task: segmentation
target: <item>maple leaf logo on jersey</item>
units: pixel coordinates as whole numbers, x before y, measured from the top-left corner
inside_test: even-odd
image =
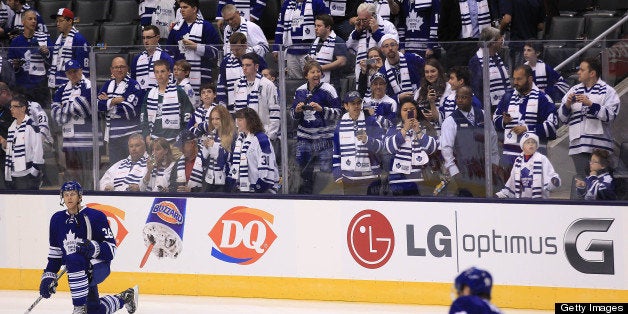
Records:
[[[407,25],[408,31],[419,31],[420,27],[422,26],[424,22],[422,17],[418,16],[417,12],[412,11],[411,13],[410,11],[406,21]]]
[[[63,240],[63,245],[66,252],[66,254],[71,254],[76,252],[76,247],[78,242],[82,242],[82,240],[78,239],[74,233],[70,230],[66,235],[66,239]]]

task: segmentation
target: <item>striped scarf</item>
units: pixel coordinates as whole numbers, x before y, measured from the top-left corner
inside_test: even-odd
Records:
[[[248,33],[248,28],[247,19],[243,18],[241,18],[241,22],[239,27],[237,30],[233,30],[231,26],[230,25],[226,25],[224,29],[223,42],[224,43],[223,47],[223,51],[225,55],[231,52],[230,49],[230,45],[229,40],[232,34],[236,32],[239,32],[243,34],[248,38],[249,38]]]
[[[9,129],[6,141],[7,146],[5,150],[6,151],[5,168],[5,180],[10,181],[13,173],[27,170],[32,166],[32,162],[27,162],[26,149],[26,133],[27,125],[32,125],[33,121],[27,114],[23,121],[18,126],[14,120],[14,122]]]
[[[420,167],[426,164],[430,160],[426,151],[428,147],[436,148],[436,141],[432,138],[422,134],[416,134],[413,129],[404,134],[403,136],[404,141],[399,147],[394,139],[390,143],[387,141],[386,145],[393,145],[396,147],[388,148],[389,150],[394,149],[395,153],[393,159],[391,173],[409,174],[413,172],[420,172]],[[400,123],[396,129],[401,130],[402,126]]]
[[[513,166],[512,174],[514,177],[514,190],[510,191],[515,198],[543,198],[544,180],[543,175],[543,162],[538,158],[540,154],[536,153],[526,162],[523,156],[517,158]]]
[[[534,84],[528,95],[522,96],[519,92],[515,90],[512,95],[507,111],[513,119],[513,120],[504,127],[504,149],[503,153],[507,155],[518,155],[521,151],[519,144],[521,137],[524,133],[518,135],[511,130],[518,125],[533,125],[537,124],[539,100],[539,90]],[[526,101],[526,111],[522,114],[520,113],[519,108]],[[538,143],[539,147],[544,147],[545,145]]]
[[[237,86],[239,78],[244,75],[242,68],[240,59],[237,58],[231,54],[229,54],[225,65],[225,86],[218,90],[226,90],[226,98],[228,103],[224,105],[230,109],[230,113],[236,113],[232,110],[235,103],[235,87]]]
[[[476,1],[478,8],[478,25],[479,31],[488,26],[490,26],[490,19],[489,6],[487,0],[459,0],[459,4],[461,15],[462,26],[461,31],[461,38],[469,38],[473,37],[473,27],[471,22],[471,18],[468,1]]]
[[[159,89],[156,87],[151,89],[147,97],[147,116],[151,135],[153,132],[153,127],[156,119],[161,119],[163,129],[179,129],[180,125],[180,106],[178,98],[177,87],[173,82],[169,83],[163,96],[162,103],[159,103]]]
[[[204,74],[201,68],[201,56],[197,55],[195,51],[186,48],[179,44],[179,51],[183,52],[186,60],[190,63],[191,69],[189,76],[190,83],[197,94],[200,89],[201,81],[201,76]],[[188,39],[198,44],[202,44],[203,28],[203,20],[197,18],[192,25],[190,30],[188,34],[189,35]],[[184,23],[187,23],[182,18],[173,28],[173,30],[180,30]],[[210,80],[209,76],[204,79]]]
[[[207,163],[207,167],[205,177],[205,182],[216,185],[223,185],[225,184],[229,158],[229,153],[222,148],[221,144],[221,140],[218,134],[214,130],[207,135],[214,140],[214,146],[207,148],[202,146],[203,155],[206,159]]]
[[[372,167],[369,155],[368,147],[356,138],[356,131],[361,130],[366,130],[366,125],[364,112],[361,112],[356,122],[349,115],[349,113],[345,113],[342,117],[339,123],[339,130],[340,158],[341,162],[340,166],[341,170],[366,173],[372,172]]]
[[[534,81],[538,88],[544,91],[548,86],[548,85],[547,64],[541,60],[537,60],[536,65],[532,68],[534,75]],[[569,86],[561,76],[558,81],[554,83],[555,85],[563,94],[566,93],[569,88]],[[529,65],[529,61],[524,64]]]
[[[72,59],[72,53],[73,43],[75,35],[79,31],[74,27],[73,27],[65,38],[63,33],[60,33],[55,43],[50,72],[48,80],[49,80],[48,86],[51,88],[55,88],[60,85],[65,84],[68,80],[64,74],[66,62]]]
[[[399,57],[398,68],[390,64],[388,58],[386,60],[384,65],[388,82],[391,87],[396,95],[406,92],[412,92],[413,90],[412,83],[410,79],[408,65],[405,56],[399,51]]]
[[[316,49],[321,39],[318,37],[315,39],[310,49],[309,56],[319,62],[320,65],[323,66],[329,64],[333,62],[335,45],[336,43],[336,35],[334,31],[333,30],[322,44],[322,46],[317,53]],[[330,83],[331,71],[327,70],[329,71],[324,71],[320,81]]]
[[[148,184],[146,186],[146,191],[168,191],[170,184],[170,180],[171,172],[173,168],[175,163],[171,162],[170,164],[165,167],[154,167],[151,174]]]
[[[137,60],[136,67],[136,75],[135,79],[140,85],[141,89],[145,90],[149,89],[158,85],[154,75],[153,67],[155,61],[160,60],[162,55],[167,53],[157,46],[151,58],[149,57],[147,51],[143,51],[140,55]]]
[[[362,32],[358,41],[358,49],[359,50],[355,51],[356,57],[355,73],[355,77],[358,78],[360,73],[361,69],[359,64],[361,60],[367,59],[367,54],[369,49],[378,45],[377,41],[373,37],[370,28],[369,28]],[[377,16],[378,30],[385,34],[383,19],[379,16]],[[352,34],[349,38],[351,39]]]
[[[259,99],[261,92],[261,88],[260,81],[262,77],[258,72],[255,79],[252,83],[252,86],[244,76],[241,77],[234,92],[235,96],[235,104],[233,109],[234,113],[241,109],[246,108],[251,108],[259,113]]]
[[[185,156],[182,155],[177,162],[176,166],[177,172],[177,182],[187,182],[187,186],[190,188],[198,188],[203,186],[203,176],[204,170],[203,168],[204,160],[200,151],[196,155],[193,167],[189,180],[188,181],[186,177],[185,166],[186,163]]]
[[[239,191],[246,192],[250,191],[250,184],[248,169],[248,162],[246,156],[246,154],[251,144],[251,140],[250,137],[255,135],[247,135],[241,131],[235,143],[232,160],[231,169],[229,176],[231,178],[238,183]]]
[[[510,87],[510,83],[507,69],[504,62],[498,54],[493,55],[495,56],[489,56],[489,73],[490,87],[489,92],[491,99],[490,99],[492,107],[495,108],[499,103],[502,97],[505,93]],[[479,48],[475,55],[478,57],[480,67],[484,66],[483,65],[483,50]]]
[[[110,108],[106,113],[106,118],[105,141],[109,141],[109,138],[118,138],[129,135],[138,131],[139,127],[136,121],[128,121],[132,118],[136,117],[137,115],[135,111],[134,104],[128,102],[125,96],[125,93],[129,87],[129,77],[125,76],[121,82],[116,85],[115,80],[111,80],[108,85],[106,93],[109,99],[120,97],[124,98],[124,101],[116,106]],[[122,108],[124,115],[122,116],[118,114],[119,108]],[[112,120],[117,120],[112,124]]]
[[[382,19],[390,21],[390,16],[391,14],[390,9],[390,5],[389,5],[387,0],[366,0],[365,3],[372,3],[376,5],[376,15],[382,17]]]
[[[297,7],[297,0],[290,0],[284,15],[283,31],[283,46],[289,46],[301,43],[304,41],[312,40],[316,37],[315,32],[315,23],[312,0],[305,0],[302,4],[302,8]]]
[[[146,173],[147,167],[147,161],[148,155],[146,152],[138,161],[134,162],[131,160],[130,156],[122,160],[118,163],[118,167],[114,170],[114,179],[113,177],[114,189],[116,191],[126,191],[129,185],[134,184],[140,185],[140,181],[142,180]]]

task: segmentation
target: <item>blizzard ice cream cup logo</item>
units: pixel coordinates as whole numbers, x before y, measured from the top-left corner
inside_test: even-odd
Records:
[[[151,212],[157,215],[161,219],[165,222],[172,224],[183,224],[183,217],[181,213],[175,204],[171,202],[167,201],[162,201],[162,202],[155,204],[152,209]]]
[[[183,249],[183,244],[184,224],[186,208],[186,198],[155,198],[149,212],[143,231],[144,244],[148,247],[140,263],[140,268],[143,268],[151,253],[160,259],[166,257],[174,259],[178,257]]]
[[[129,233],[123,223],[126,214],[125,211],[113,206],[96,203],[89,203],[85,206],[101,211],[106,216],[113,234],[115,236],[116,246],[119,247],[124,239]]]
[[[261,258],[268,250],[277,237],[272,228],[274,220],[274,216],[264,211],[258,209],[242,206],[238,206],[229,210],[221,217],[208,234],[216,246],[212,248],[211,256],[223,261],[243,265],[252,264]]]

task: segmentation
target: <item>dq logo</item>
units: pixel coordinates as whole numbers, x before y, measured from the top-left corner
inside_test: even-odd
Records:
[[[155,204],[151,210],[151,212],[156,214],[159,218],[168,223],[173,224],[183,224],[183,216],[175,204],[169,201],[162,201],[161,203]]]
[[[227,211],[219,220],[209,233],[209,236],[219,248],[212,248],[211,256],[223,261],[243,265],[252,264],[262,257],[275,240],[277,236],[271,228],[274,220],[274,216],[261,210],[242,206],[238,206]]]
[[[110,228],[115,236],[116,246],[119,246],[127,235],[128,231],[125,227],[122,222],[125,217],[125,212],[122,210],[112,206],[95,203],[90,203],[86,205],[86,206],[100,211],[105,214],[109,223]]]
[[[349,250],[355,261],[365,268],[374,269],[378,268],[387,263],[391,256],[394,249],[394,233],[391,225],[385,216],[374,210],[363,210],[354,216],[349,225],[347,235],[347,241]]]

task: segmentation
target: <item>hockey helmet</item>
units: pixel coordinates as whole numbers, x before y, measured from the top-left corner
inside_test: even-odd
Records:
[[[482,294],[490,296],[493,282],[491,274],[488,271],[473,267],[472,267],[459,274],[455,279],[455,289],[460,292],[465,286],[469,287],[472,295],[478,295]]]
[[[60,194],[63,199],[63,194],[65,191],[69,191],[76,190],[80,197],[83,193],[83,190],[81,186],[78,182],[74,181],[68,181],[64,183],[63,183],[60,190]]]

